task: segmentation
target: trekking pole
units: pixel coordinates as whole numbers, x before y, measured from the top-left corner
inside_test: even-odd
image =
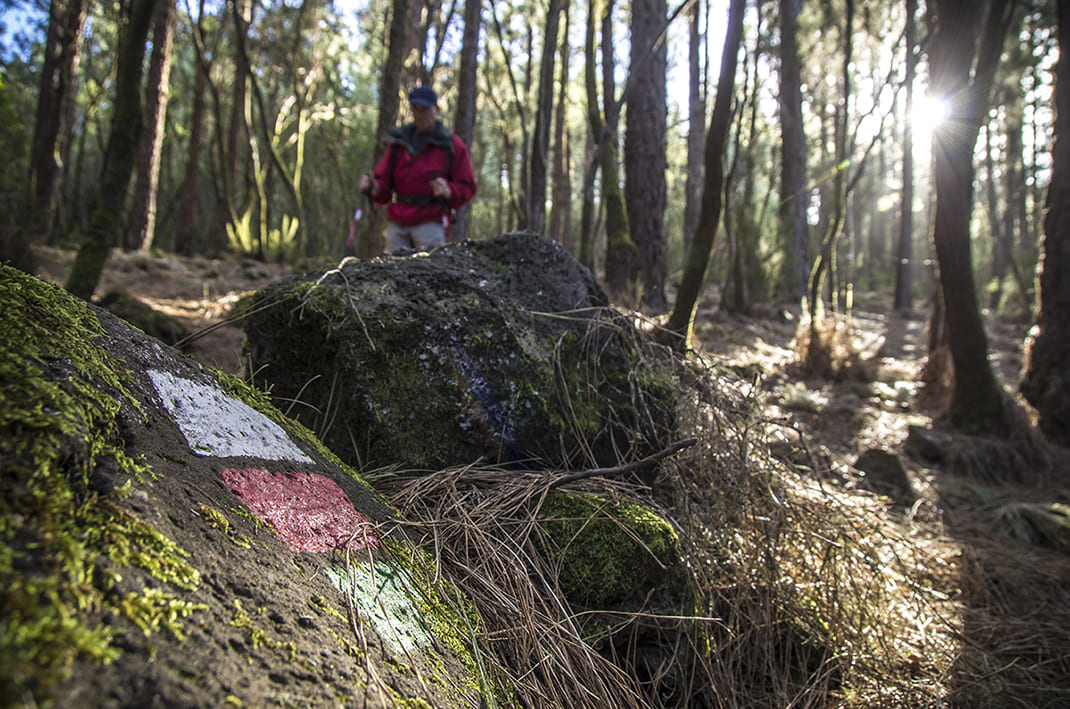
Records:
[[[362,190],[358,207],[353,216],[350,229],[345,244],[343,254],[343,258],[352,256],[356,256],[355,249],[355,240],[359,223],[367,204],[367,200],[370,193],[370,189]]]

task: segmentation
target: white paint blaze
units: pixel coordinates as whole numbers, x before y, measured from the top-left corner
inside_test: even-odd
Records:
[[[212,387],[159,370],[148,370],[148,374],[171,417],[180,428],[191,450],[199,454],[221,457],[244,456],[269,460],[285,460],[312,463],[312,459],[296,446],[280,426],[246,404]]]

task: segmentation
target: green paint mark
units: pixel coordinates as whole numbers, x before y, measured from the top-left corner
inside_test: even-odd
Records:
[[[430,650],[435,646],[434,640],[425,622],[422,614],[413,601],[413,596],[416,592],[408,573],[402,569],[391,567],[381,561],[373,564],[355,564],[346,568],[328,569],[327,574],[333,585],[352,600],[360,615],[360,620],[370,622],[377,634],[398,654]]]

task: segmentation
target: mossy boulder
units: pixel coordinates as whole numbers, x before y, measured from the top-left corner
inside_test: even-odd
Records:
[[[427,573],[406,537],[389,531],[396,515],[351,469],[331,454],[308,430],[284,417],[262,394],[239,381],[204,368],[116,318],[22,272],[0,265],[0,590],[0,698],[18,706],[474,706],[496,693],[492,662],[476,655],[467,640],[479,620],[462,596]]]
[[[678,535],[671,523],[656,511],[633,498],[571,493],[549,493],[538,512],[544,550],[557,569],[559,586],[574,608],[585,612],[581,620],[590,643],[610,658],[628,658],[624,664],[646,675],[639,680],[646,682],[657,673],[660,686],[670,693],[682,680],[694,656],[692,651],[700,632],[689,619],[698,614],[698,595],[684,559]]]
[[[670,379],[644,360],[633,324],[610,307],[592,275],[553,240],[530,233],[513,233],[485,241],[449,245],[424,253],[409,253],[366,260],[346,259],[333,268],[285,280],[262,290],[244,304],[247,366],[255,382],[271,392],[277,403],[318,434],[344,460],[363,469],[391,466],[429,470],[482,461],[536,468],[611,465],[658,450],[671,438],[675,402]]]

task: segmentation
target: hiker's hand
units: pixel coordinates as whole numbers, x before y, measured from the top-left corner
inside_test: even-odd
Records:
[[[446,180],[439,176],[432,181],[432,186],[433,194],[437,197],[441,197],[447,200],[451,197],[452,192]]]
[[[360,183],[360,192],[368,192],[371,194],[375,194],[378,190],[378,185],[375,179],[369,175],[365,174],[361,176]]]

